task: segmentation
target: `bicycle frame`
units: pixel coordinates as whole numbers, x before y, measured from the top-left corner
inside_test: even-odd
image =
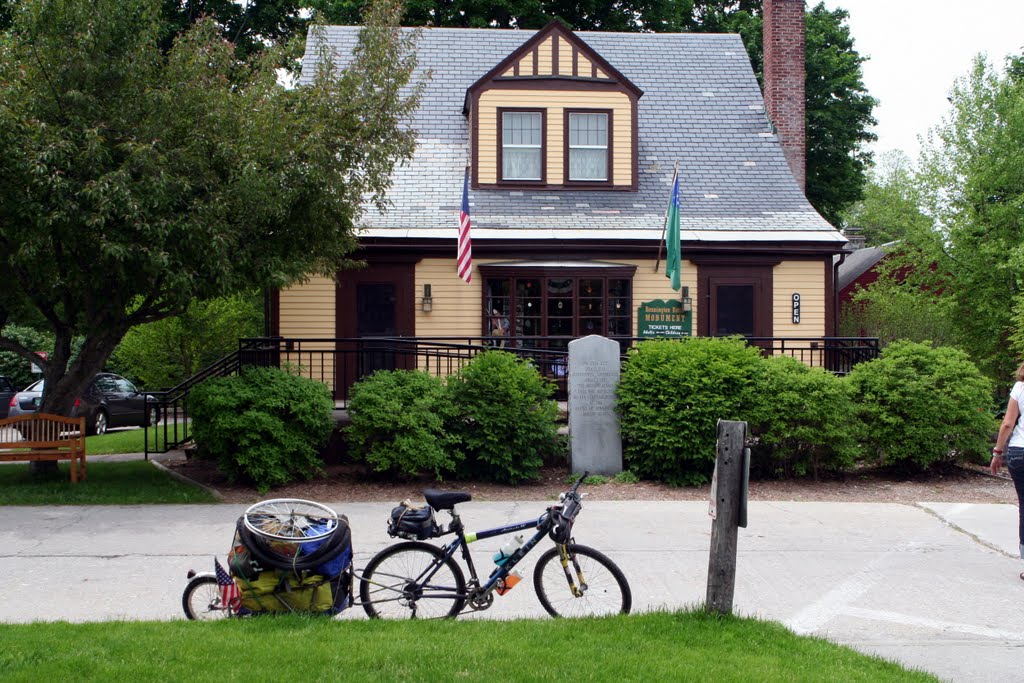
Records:
[[[461,549],[463,558],[470,571],[469,587],[479,585],[479,579],[470,553],[469,544],[479,540],[483,540],[533,528],[537,529],[536,533],[528,539],[501,566],[496,566],[484,584],[480,585],[480,592],[487,595],[498,586],[499,581],[503,581],[520,561],[547,535],[550,529],[550,519],[548,511],[538,518],[466,534],[456,510],[451,509],[452,521],[444,535],[455,533],[457,537],[442,547],[443,558],[437,559],[415,580],[420,587],[426,585],[444,562],[452,557]],[[458,598],[470,598],[474,593],[459,594]],[[442,595],[426,596],[422,597],[451,597]]]

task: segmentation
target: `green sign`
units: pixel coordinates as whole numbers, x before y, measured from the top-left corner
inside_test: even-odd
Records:
[[[638,312],[638,337],[683,337],[692,335],[692,312],[684,312],[682,302],[677,300],[655,300],[640,304]]]

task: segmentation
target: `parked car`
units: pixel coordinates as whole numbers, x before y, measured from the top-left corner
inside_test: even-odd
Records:
[[[16,391],[14,386],[10,379],[4,376],[0,376],[0,419],[8,417],[9,407],[12,398]]]
[[[149,397],[150,404],[145,403],[146,395],[139,392],[129,380],[111,373],[100,373],[95,375],[81,396],[76,400],[70,417],[84,416],[88,435],[104,434],[109,427],[138,426],[150,426],[159,422],[160,411],[153,398]],[[36,412],[42,400],[44,380],[38,380],[23,391],[16,393],[8,403],[10,416]]]

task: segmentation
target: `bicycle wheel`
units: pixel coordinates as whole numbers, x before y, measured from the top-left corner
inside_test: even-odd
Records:
[[[190,620],[215,620],[230,617],[232,612],[222,601],[220,588],[215,577],[211,575],[197,575],[188,582],[183,594],[182,603],[185,614]]]
[[[579,617],[629,613],[631,606],[631,590],[623,573],[608,557],[596,550],[583,545],[569,544],[566,547],[569,560],[568,566],[563,569],[558,546],[550,549],[539,558],[534,573],[534,584],[536,593],[544,609],[554,617]],[[572,589],[573,584],[580,590],[576,596]]]
[[[425,543],[407,542],[396,544],[384,549],[373,558],[362,573],[360,584],[360,598],[365,611],[372,618],[407,619],[456,617],[465,605],[465,580],[462,570],[452,558],[447,558],[438,547]]]
[[[322,503],[299,499],[283,498],[263,501],[256,504],[247,509],[243,516],[245,526],[254,533],[269,539],[299,543],[322,539],[330,535],[338,525],[338,514]],[[315,526],[323,526],[318,532],[310,530]]]

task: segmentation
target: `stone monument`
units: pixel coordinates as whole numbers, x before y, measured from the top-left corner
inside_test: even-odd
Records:
[[[589,472],[593,474],[612,475],[622,472],[622,448],[618,417],[615,412],[615,393],[620,377],[620,344],[597,334],[571,341],[568,346],[568,402],[571,469],[573,473]]]

